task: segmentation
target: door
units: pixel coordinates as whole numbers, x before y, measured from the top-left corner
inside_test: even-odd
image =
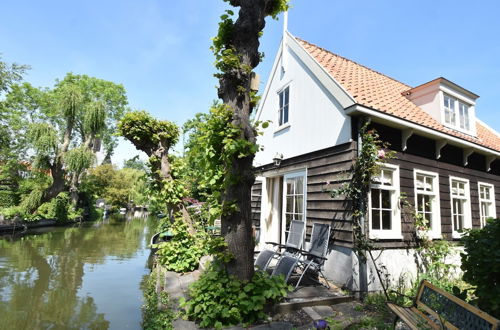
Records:
[[[282,205],[283,205],[281,221],[281,243],[284,244],[288,235],[288,229],[292,220],[297,220],[306,221],[306,171],[300,171],[284,175],[283,182],[283,200]]]

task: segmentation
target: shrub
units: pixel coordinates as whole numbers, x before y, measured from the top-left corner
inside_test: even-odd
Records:
[[[70,201],[69,196],[67,192],[61,192],[54,198],[48,202],[42,204],[37,210],[37,214],[41,217],[47,219],[54,219],[61,222],[64,222],[68,220],[68,216],[69,206]]]
[[[24,208],[23,208],[19,206],[12,206],[10,207],[4,208],[0,210],[0,214],[2,214],[5,218],[10,220],[14,220],[15,217],[19,217],[23,219],[26,215]]]
[[[145,284],[144,293],[144,304],[142,308],[143,319],[142,324],[143,329],[152,330],[173,329],[172,324],[172,320],[174,316],[172,311],[168,309],[164,310],[159,310],[158,305],[168,306],[169,300],[167,292],[163,291],[158,294],[156,291],[156,286],[157,276],[161,276],[156,268],[151,274]],[[162,281],[163,277],[159,280]]]
[[[465,253],[461,254],[462,260],[462,265],[461,267],[464,272],[463,279],[476,287],[475,295],[478,297],[474,302],[483,310],[500,319],[500,223],[500,219],[492,219],[487,222],[485,227],[479,230],[475,229],[469,231],[461,238],[464,243]]]
[[[200,258],[204,255],[208,253],[207,241],[209,240],[208,234],[203,231],[198,231],[195,235],[191,235],[188,231],[187,225],[181,219],[177,219],[170,228],[173,234],[173,236],[170,241],[157,244],[158,249],[157,254],[159,262],[169,270],[183,273],[195,270],[198,266]]]
[[[189,290],[189,295],[191,299],[187,301],[181,300],[181,306],[185,311],[185,315],[190,319],[198,322],[201,327],[214,327],[219,329],[225,326],[237,325],[241,323],[250,324],[265,318],[264,307],[268,304],[284,297],[291,288],[286,284],[282,277],[272,276],[264,272],[257,271],[250,282],[242,283],[235,277],[227,274],[225,270],[214,263],[201,275],[200,279],[192,284]]]

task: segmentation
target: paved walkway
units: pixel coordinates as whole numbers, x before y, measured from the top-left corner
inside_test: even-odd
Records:
[[[266,324],[259,325],[249,328],[253,330],[284,330],[295,329],[299,330],[314,329],[312,325],[313,320],[322,319],[335,315],[345,314],[351,316],[348,311],[354,311],[352,303],[341,303],[345,300],[352,300],[352,298],[343,296],[338,289],[333,288],[329,290],[324,287],[317,286],[315,287],[302,287],[289,294],[285,302],[276,306],[276,312],[286,314],[295,314],[295,318],[300,317],[302,322],[307,324],[301,326],[297,326],[290,322],[279,320],[273,321]],[[172,310],[179,311],[179,299],[182,297],[187,298],[188,288],[189,284],[195,281],[199,278],[201,272],[198,270],[191,273],[181,275],[177,273],[168,271],[164,271],[164,290],[168,292]],[[200,328],[193,322],[180,319],[177,319],[172,322],[175,329],[184,330],[195,330]],[[242,330],[247,328],[239,327],[230,327],[226,330]],[[334,304],[336,306],[328,306]],[[351,315],[355,317],[358,315]]]

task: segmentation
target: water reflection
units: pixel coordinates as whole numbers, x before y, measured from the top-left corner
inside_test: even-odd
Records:
[[[147,246],[152,220],[135,219],[128,221],[122,219],[112,218],[105,221],[72,228],[55,228],[39,230],[21,238],[0,238],[0,328],[11,329],[97,329],[120,328],[140,328],[140,285],[146,272]],[[127,298],[120,300],[120,295]]]

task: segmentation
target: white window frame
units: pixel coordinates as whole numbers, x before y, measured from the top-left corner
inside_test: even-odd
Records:
[[[276,122],[277,124],[276,132],[284,129],[290,126],[290,104],[291,88],[290,83],[288,83],[285,85],[277,91],[278,101],[278,106]],[[288,88],[288,103],[286,104],[287,108],[287,121],[280,124],[280,120],[282,109],[282,105],[280,101],[281,96],[280,95],[285,92]]]
[[[302,211],[302,219],[307,227],[307,212],[306,208],[307,202],[307,169],[302,170],[296,171],[284,174],[283,178],[282,215],[282,220],[281,237],[283,245],[285,242],[286,232],[288,231],[286,218],[287,210],[287,182],[286,184],[287,179],[302,177],[303,179],[303,191],[302,195],[303,199]],[[305,230],[304,233],[305,236]]]
[[[464,218],[463,223],[463,229],[467,229],[472,228],[471,206],[470,189],[470,183],[468,179],[460,178],[461,177],[450,176],[449,179],[450,196],[451,210],[452,238],[459,238],[464,234],[457,231],[454,224],[454,220],[455,208],[453,198],[464,200],[463,211]],[[454,196],[453,191],[453,181],[457,181],[465,184],[464,187],[464,196]]]
[[[368,197],[368,207],[369,235],[370,239],[402,239],[403,237],[401,231],[401,216],[399,199],[400,195],[400,187],[399,166],[391,164],[384,164],[379,166],[381,170],[385,169],[393,172],[393,179],[392,177],[393,184],[390,186],[374,183],[370,184],[370,191]],[[380,229],[376,230],[372,229],[372,189],[391,190],[391,205],[392,209],[391,216],[391,229],[389,230]]]
[[[431,221],[432,225],[429,231],[431,238],[437,239],[441,238],[441,223],[440,204],[439,181],[439,174],[435,172],[426,171],[417,169],[414,169],[414,185],[415,207],[415,212],[419,213],[418,212],[418,195],[428,195],[432,197],[431,206],[432,217]],[[432,177],[432,192],[424,191],[418,189],[417,184],[417,176]]]
[[[485,226],[486,224],[485,220],[488,218],[493,217],[491,218],[496,218],[496,213],[495,196],[494,185],[484,182],[478,182],[478,198],[479,202],[480,220],[480,226],[481,228]],[[487,188],[490,189],[490,199],[485,199],[481,197],[481,188],[482,186]],[[482,203],[489,203],[489,209],[488,213],[491,214],[487,216],[483,215],[483,210]]]
[[[442,115],[442,121],[445,126],[458,130],[467,134],[473,134],[473,125],[472,110],[473,106],[467,102],[455,96],[445,92],[443,92],[442,103],[441,101]],[[455,122],[446,122],[446,114],[447,110],[453,110],[452,113]],[[453,108],[449,108],[445,106],[445,98],[449,98],[453,103]],[[465,106],[466,111],[461,115],[461,106]],[[464,123],[463,128],[462,126],[462,122]]]

